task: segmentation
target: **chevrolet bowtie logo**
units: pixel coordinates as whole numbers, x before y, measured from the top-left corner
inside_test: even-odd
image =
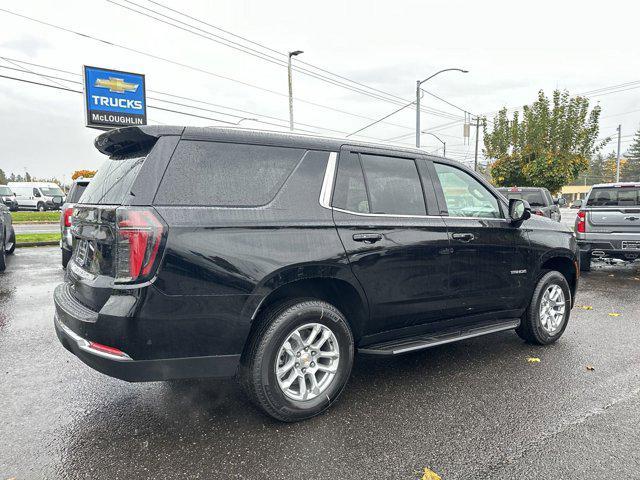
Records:
[[[134,83],[126,83],[123,79],[118,78],[110,77],[107,79],[96,79],[95,84],[96,87],[105,88],[109,89],[109,91],[117,93],[132,92],[136,92],[139,85]]]

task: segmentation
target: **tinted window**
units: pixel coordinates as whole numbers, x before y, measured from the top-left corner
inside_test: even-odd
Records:
[[[366,154],[360,154],[362,165],[364,170],[369,199],[371,213],[407,215],[426,215],[426,208],[423,193],[415,161],[408,159]]]
[[[75,183],[70,190],[67,196],[67,202],[72,203],[77,203],[83,193],[86,189],[88,185],[87,183]]]
[[[273,199],[293,170],[303,157],[305,150],[290,148],[224,143],[191,141],[181,141],[176,149],[159,188],[155,202],[161,205],[207,205],[230,206],[255,206],[267,204]]]
[[[122,204],[129,194],[132,185],[143,164],[146,157],[142,156],[115,160],[116,159],[110,159],[104,162],[99,168],[96,174],[85,191],[82,199],[82,203],[93,204]]]
[[[593,188],[587,200],[587,206],[640,206],[640,186],[635,186],[633,187],[615,187]]]
[[[487,188],[469,174],[457,168],[447,165],[435,163],[435,167],[445,198],[449,216],[462,217],[500,218],[501,215],[497,199],[493,196]]]
[[[542,190],[528,191],[515,191],[503,190],[499,190],[509,199],[520,199],[525,200],[533,207],[542,207],[549,206],[550,204]]]
[[[363,173],[361,167],[359,158],[357,153],[347,153],[340,156],[335,188],[333,199],[333,206],[354,212],[363,213],[369,213],[369,208],[365,186]]]

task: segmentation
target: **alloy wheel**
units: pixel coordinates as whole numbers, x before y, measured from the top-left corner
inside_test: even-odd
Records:
[[[539,314],[541,325],[546,332],[551,335],[555,334],[561,327],[565,317],[566,305],[564,292],[560,286],[556,284],[552,284],[546,288],[543,295],[540,303]]]

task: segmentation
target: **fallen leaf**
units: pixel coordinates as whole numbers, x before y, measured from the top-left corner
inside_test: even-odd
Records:
[[[425,467],[424,470],[423,476],[420,480],[442,480],[440,476],[436,473],[428,468]]]
[[[536,357],[527,357],[527,362],[532,363],[538,363],[540,362],[540,358]]]
[[[614,277],[614,274],[610,274],[607,276],[611,277]]]
[[[634,280],[639,281],[640,281],[640,277],[633,277]]]
[[[612,317],[618,317],[622,315],[620,313],[612,312],[607,314]]]
[[[589,305],[580,305],[579,308],[581,308],[585,310],[593,310],[593,307]]]
[[[590,371],[594,371],[596,369],[591,365],[587,365],[586,368],[586,370]]]

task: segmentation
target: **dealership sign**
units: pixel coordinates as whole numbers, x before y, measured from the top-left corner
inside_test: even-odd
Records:
[[[146,125],[146,110],[145,79],[144,75],[94,67],[84,66],[84,85],[86,125],[90,127],[105,129],[127,126]]]

